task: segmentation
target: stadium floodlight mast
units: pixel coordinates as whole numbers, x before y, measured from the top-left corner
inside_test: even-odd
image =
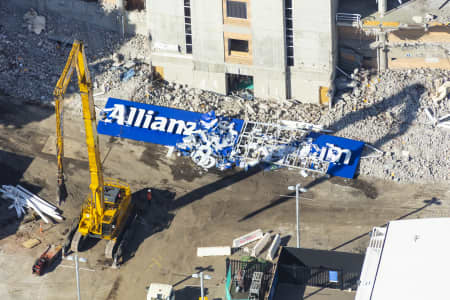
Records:
[[[299,220],[299,193],[301,192],[303,193],[307,191],[307,189],[306,188],[302,188],[300,184],[296,184],[295,186],[290,186],[289,185],[288,190],[294,191],[295,189],[296,193],[296,230],[297,248],[300,248],[300,239]]]
[[[76,253],[72,256],[67,256],[63,258],[67,260],[74,261],[75,263],[76,276],[77,290],[77,296],[78,300],[81,300],[80,289],[79,270],[79,262],[81,262],[86,263],[87,261],[88,260],[82,257],[78,257],[77,253]]]
[[[203,288],[204,290],[203,283],[203,279],[208,280],[212,279],[212,277],[206,274],[203,274],[203,272],[199,272],[199,273],[192,274],[192,277],[195,278],[200,278],[201,294],[201,300],[205,300],[204,295],[204,293]]]

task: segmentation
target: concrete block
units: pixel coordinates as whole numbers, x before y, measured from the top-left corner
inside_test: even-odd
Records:
[[[225,247],[201,247],[197,248],[197,255],[198,257],[211,256],[227,256],[231,255],[231,247],[227,246],[223,246]]]
[[[237,238],[233,240],[233,247],[236,248],[241,247],[245,245],[260,239],[263,237],[263,233],[261,229],[258,229],[254,231],[242,236]]]
[[[274,259],[279,247],[280,247],[281,239],[280,235],[278,234],[277,233],[273,240],[268,252],[267,255],[266,259],[271,260],[273,260]]]
[[[41,242],[40,240],[36,239],[30,239],[22,243],[22,246],[28,249],[30,249],[40,244]]]
[[[270,241],[270,235],[269,233],[265,233],[261,240],[258,241],[258,242],[253,249],[252,252],[251,256],[257,257],[260,254]]]

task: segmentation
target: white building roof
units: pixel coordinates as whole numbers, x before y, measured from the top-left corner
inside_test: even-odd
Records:
[[[389,222],[383,233],[384,228],[374,228],[366,255],[355,300],[376,300],[397,299],[420,300],[426,299],[441,300],[450,300],[450,290],[448,286],[450,279],[448,275],[450,270],[450,218],[435,218],[431,219],[424,219],[393,221]]]
[[[173,287],[171,285],[165,284],[155,283],[151,283],[147,294],[147,300],[160,300],[158,299],[168,300],[171,295]]]

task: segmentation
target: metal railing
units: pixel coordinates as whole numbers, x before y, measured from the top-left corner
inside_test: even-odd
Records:
[[[348,23],[353,25],[355,22],[357,26],[358,25],[361,24],[361,16],[360,14],[344,13],[336,13],[336,22],[339,23]]]

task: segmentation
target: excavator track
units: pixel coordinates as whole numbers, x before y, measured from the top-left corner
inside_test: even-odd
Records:
[[[71,246],[71,251],[76,252],[78,252],[79,247],[81,242],[83,238],[83,237],[79,231],[76,231],[72,239]]]
[[[116,239],[114,240],[109,240],[105,249],[105,257],[108,259],[113,259],[113,256],[114,248],[116,244],[117,240]]]
[[[133,237],[134,227],[137,215],[133,214],[130,218],[126,225],[125,231],[121,235],[120,239],[116,240],[115,244],[117,244],[117,246],[111,254],[112,254],[111,258],[113,259],[113,266],[117,267],[118,266],[123,263],[123,258],[126,248],[127,250],[128,245]],[[108,242],[107,249],[109,245],[109,243]],[[106,252],[105,250],[105,254],[106,256]],[[118,240],[118,245],[117,243]]]

